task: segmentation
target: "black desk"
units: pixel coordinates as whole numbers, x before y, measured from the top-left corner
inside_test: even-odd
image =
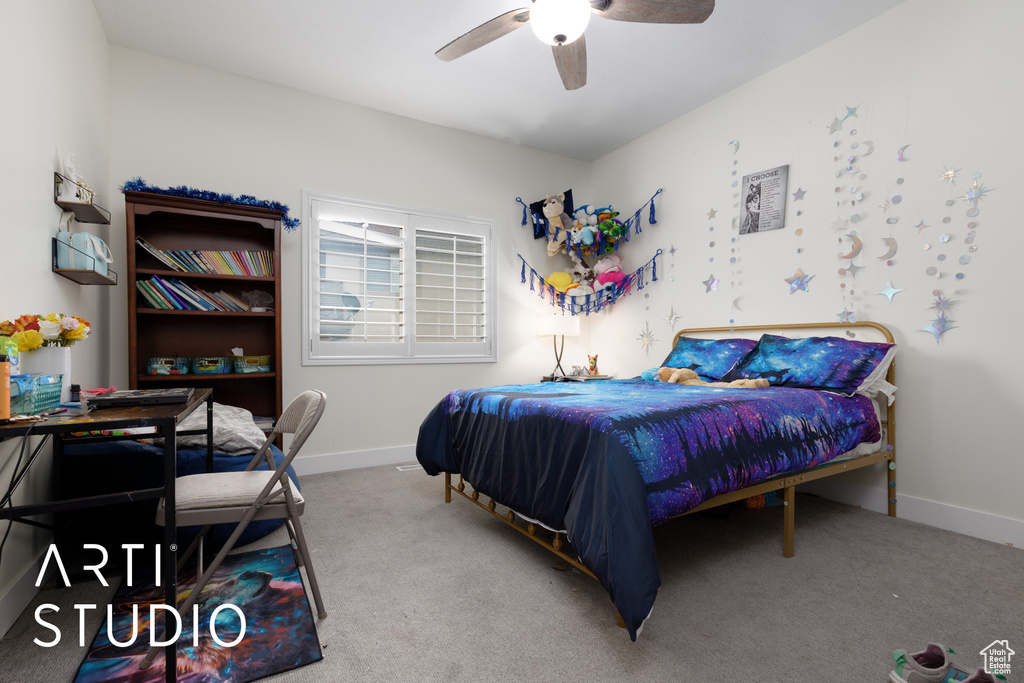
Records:
[[[156,427],[155,437],[164,439],[164,486],[154,488],[67,499],[17,506],[8,509],[8,497],[0,501],[0,518],[47,528],[53,527],[28,518],[44,514],[165,497],[166,503],[164,538],[161,556],[166,605],[176,606],[177,599],[175,493],[177,462],[176,438],[178,424],[205,402],[207,410],[207,425],[205,430],[185,432],[180,434],[207,434],[207,469],[212,472],[213,452],[212,425],[212,389],[196,389],[187,403],[96,409],[83,416],[60,414],[29,424],[24,423],[0,426],[0,441],[21,437],[27,434],[45,436],[14,474],[13,494],[39,455],[50,436],[55,436],[54,453],[54,475],[58,477],[63,444],[70,438],[77,444],[136,438],[132,436],[114,437],[69,437],[72,432],[115,430],[142,427]],[[167,646],[166,681],[175,681],[176,661],[176,646]]]

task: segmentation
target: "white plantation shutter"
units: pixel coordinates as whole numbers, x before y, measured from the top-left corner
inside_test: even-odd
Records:
[[[303,360],[309,364],[365,362],[464,361],[493,361],[495,357],[492,285],[491,222],[322,196],[307,195],[308,230],[307,259],[306,353]]]

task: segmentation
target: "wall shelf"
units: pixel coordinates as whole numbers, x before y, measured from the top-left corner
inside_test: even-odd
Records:
[[[64,269],[58,268],[58,259],[57,255],[58,241],[56,238],[52,238],[52,272],[58,274],[79,284],[86,285],[116,285],[118,280],[117,273],[109,268],[106,276],[89,269]],[[87,254],[69,246],[69,249],[73,249],[79,253],[82,259],[92,258]]]
[[[55,171],[54,176],[54,202],[64,210],[72,212],[76,221],[83,223],[104,224],[110,224],[111,213],[93,202],[95,194],[92,190]]]

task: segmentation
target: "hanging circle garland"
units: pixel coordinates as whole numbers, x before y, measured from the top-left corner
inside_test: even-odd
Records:
[[[249,195],[241,195],[237,197],[231,194],[219,193],[206,190],[199,190],[182,185],[165,189],[149,185],[142,177],[136,177],[122,184],[120,189],[122,193],[132,191],[211,201],[219,203],[242,205],[275,210],[282,213],[282,226],[286,232],[293,232],[300,224],[300,220],[288,216],[289,206],[273,201],[261,200]]]

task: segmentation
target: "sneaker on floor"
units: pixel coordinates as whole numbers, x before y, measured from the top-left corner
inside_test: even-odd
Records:
[[[970,672],[956,665],[949,656],[953,651],[940,644],[930,643],[925,650],[915,653],[908,653],[902,650],[895,650],[892,655],[896,665],[889,675],[889,683],[944,683],[963,682],[967,680]],[[986,679],[979,679],[978,683]]]
[[[963,683],[1002,683],[1008,680],[1006,677],[1000,674],[993,674],[986,672],[983,668],[979,668],[976,672],[966,679],[965,679]]]

